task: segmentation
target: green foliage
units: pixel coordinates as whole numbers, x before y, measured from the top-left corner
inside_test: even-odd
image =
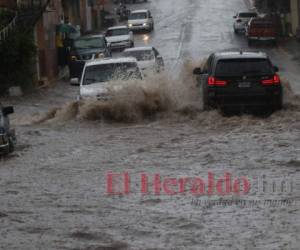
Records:
[[[0,30],[2,29],[11,22],[14,17],[15,14],[11,11],[9,11],[5,9],[0,9]]]
[[[20,28],[15,28],[5,41],[0,42],[0,53],[1,57],[0,64],[0,88],[6,88],[13,85],[16,86],[20,86],[24,89],[28,88],[32,86],[33,70],[34,61],[36,53],[36,48],[33,37],[32,33],[25,32]]]

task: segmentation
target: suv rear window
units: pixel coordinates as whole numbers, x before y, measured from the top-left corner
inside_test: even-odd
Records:
[[[219,77],[236,76],[247,76],[260,75],[258,76],[266,75],[270,75],[274,73],[270,62],[266,59],[225,59],[227,60],[222,60],[218,61],[217,66],[216,64],[215,76]]]
[[[256,20],[252,20],[250,24],[251,27],[272,27],[274,26],[273,22],[269,20],[265,20],[261,19],[262,20],[257,19]]]
[[[257,14],[255,13],[239,13],[238,17],[239,16],[241,18],[248,18],[257,17]]]

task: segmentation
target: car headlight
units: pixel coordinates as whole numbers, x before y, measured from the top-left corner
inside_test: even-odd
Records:
[[[128,24],[129,28],[130,27],[134,26],[132,24]]]
[[[147,26],[148,24],[147,23],[143,23],[143,26]]]
[[[94,57],[99,59],[100,58],[104,58],[105,56],[105,54],[103,53],[98,53],[95,55],[96,56]]]

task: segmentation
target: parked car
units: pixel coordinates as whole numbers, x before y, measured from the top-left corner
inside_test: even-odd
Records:
[[[80,78],[82,73],[83,68],[86,61],[95,59],[100,58],[111,57],[111,52],[107,42],[103,35],[87,35],[89,36],[84,36],[74,40],[70,52],[70,57],[68,65],[69,65],[70,78]]]
[[[105,34],[106,39],[111,49],[123,49],[127,48],[134,47],[134,39],[132,31],[131,32],[127,26],[114,26],[116,27],[112,27],[108,28]]]
[[[153,18],[150,11],[148,10],[136,10],[131,12],[128,18],[128,26],[131,30],[135,31],[140,30],[146,30],[150,32],[151,31],[154,29],[154,23]]]
[[[80,83],[80,94],[79,99],[93,98],[100,100],[106,100],[110,98],[109,94],[109,90],[117,90],[123,88],[126,84],[132,80],[143,80],[143,75],[139,67],[138,68],[137,60],[133,58],[113,58],[111,59],[95,60],[86,63]],[[74,81],[79,81],[79,79],[74,79]]]
[[[10,127],[9,119],[8,115],[14,113],[14,109],[10,106],[4,107],[0,104],[0,154],[5,155],[14,151],[14,149],[16,141],[15,132]]]
[[[269,41],[276,45],[277,41],[277,36],[276,27],[273,21],[269,19],[263,18],[252,18],[249,22],[246,28],[246,36],[248,40],[248,45],[250,46],[252,45],[254,41]]]
[[[236,34],[240,32],[245,32],[246,27],[251,18],[257,17],[257,13],[255,12],[239,12],[232,18],[236,19],[234,21],[233,27],[234,31]]]
[[[124,50],[123,55],[125,57],[132,57],[136,58],[138,64],[141,70],[146,73],[149,72],[160,72],[164,67],[164,62],[162,57],[157,50],[153,47],[147,46],[149,47],[141,47],[131,48]]]
[[[220,52],[211,54],[207,61],[205,67],[194,69],[194,74],[199,75],[198,79],[202,95],[203,108],[206,109],[219,107],[222,109],[238,107],[236,108],[267,108],[274,111],[282,108],[282,87],[279,75],[277,74],[278,68],[272,64],[270,60],[266,54],[261,52],[232,52]]]

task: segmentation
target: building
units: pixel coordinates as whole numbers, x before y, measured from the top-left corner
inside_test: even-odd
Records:
[[[300,27],[300,0],[290,0],[290,5],[291,9],[290,20],[292,28],[292,33],[295,34],[297,30],[298,27]]]
[[[57,76],[58,72],[57,55],[57,50],[55,42],[56,30],[56,25],[60,24],[63,13],[61,2],[60,0],[52,0],[48,6],[37,23],[35,29],[35,38],[38,52],[37,55],[37,63],[36,68],[37,76],[37,80],[45,79],[49,80],[53,79]]]
[[[0,0],[0,8],[2,8],[15,9],[16,7],[16,1],[14,0]]]
[[[264,13],[275,13],[280,14],[281,19],[282,23],[282,28],[283,32],[285,35],[294,34],[296,33],[298,27],[300,27],[300,0],[256,0],[256,5],[259,10]]]

